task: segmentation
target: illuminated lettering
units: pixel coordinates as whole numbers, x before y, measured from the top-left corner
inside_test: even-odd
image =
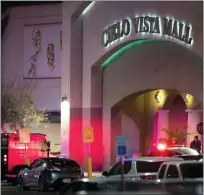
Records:
[[[178,40],[187,44],[192,44],[192,37],[190,37],[191,28],[183,23],[177,21],[169,18],[161,18],[157,16],[154,17],[146,15],[148,16],[139,16],[134,18],[133,17],[131,22],[129,19],[125,19],[112,25],[106,29],[102,32],[102,42],[103,46],[107,46],[113,42],[123,37],[124,37],[128,36],[131,32],[131,28],[132,30],[131,24],[133,24],[133,29],[136,34],[143,33],[148,34],[156,34],[170,36],[175,38]]]
[[[147,33],[160,33],[160,22],[158,17],[152,17],[146,16],[144,17],[137,17],[133,19],[133,21],[135,28],[135,32],[138,33],[144,32]]]
[[[126,36],[130,34],[130,30],[131,26],[130,21],[128,19],[124,19],[122,22],[118,22],[112,25],[106,29],[102,32],[102,43],[105,47],[106,46],[116,40],[117,40],[122,37]]]
[[[190,27],[185,25],[181,23],[176,22],[178,21],[174,21],[171,19],[163,18],[164,23],[163,28],[163,34],[174,37],[175,38],[188,44],[191,44],[192,40],[193,39],[189,37],[190,35]]]

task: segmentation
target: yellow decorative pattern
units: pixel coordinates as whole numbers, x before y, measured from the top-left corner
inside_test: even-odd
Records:
[[[49,43],[47,47],[47,58],[48,62],[47,62],[49,67],[52,73],[54,70],[55,66],[54,62],[55,58],[54,51],[54,43]]]
[[[34,49],[34,56],[33,54],[30,58],[30,64],[31,66],[29,70],[28,71],[28,77],[35,77],[37,73],[37,66],[36,68],[37,64],[37,56],[39,56],[41,49],[41,33],[39,29],[38,28],[34,28],[32,32],[32,37]]]

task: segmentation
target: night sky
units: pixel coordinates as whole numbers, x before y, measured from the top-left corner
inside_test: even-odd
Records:
[[[60,3],[63,1],[1,1],[1,9],[2,13],[6,11],[8,8],[20,6],[24,6],[35,5],[50,4],[56,3]]]

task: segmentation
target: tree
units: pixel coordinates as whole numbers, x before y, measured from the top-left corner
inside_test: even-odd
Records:
[[[177,144],[182,144],[186,141],[187,137],[190,133],[187,133],[187,128],[186,126],[181,129],[177,128],[174,130],[167,129],[163,129],[163,131],[165,131],[168,137],[168,140],[175,140]]]
[[[12,129],[16,131],[21,128],[35,128],[39,126],[40,124],[49,122],[48,117],[48,116],[43,109],[43,111],[35,109],[32,99],[32,92],[33,88],[30,86],[26,86],[25,83],[22,85],[15,86],[14,84],[4,86],[2,90],[1,101],[1,117],[2,125],[6,123],[9,123],[11,128]]]

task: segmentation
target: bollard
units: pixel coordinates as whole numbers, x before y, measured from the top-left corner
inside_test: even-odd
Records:
[[[92,178],[92,160],[91,156],[88,156],[88,178]]]

